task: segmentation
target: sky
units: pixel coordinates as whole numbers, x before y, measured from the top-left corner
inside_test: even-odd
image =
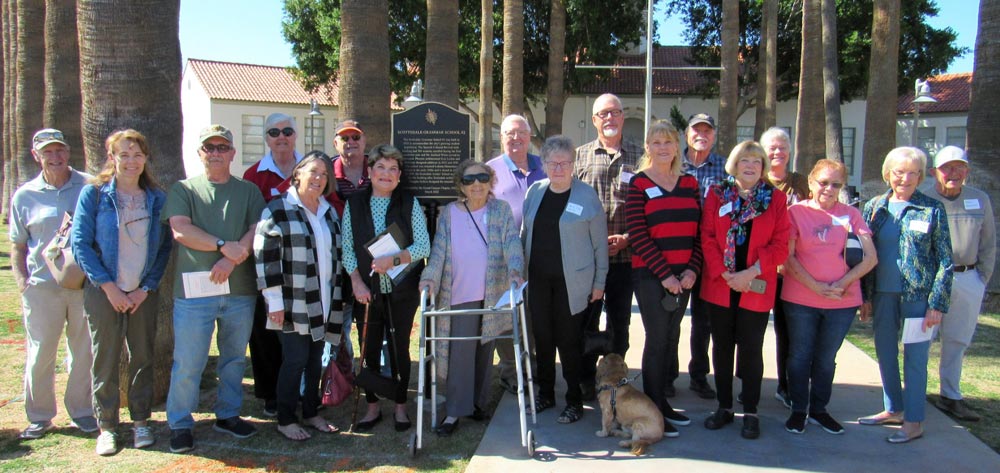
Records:
[[[210,0],[206,1],[186,0],[181,2],[180,21],[180,37],[182,57],[185,62],[189,58],[279,66],[291,66],[295,64],[289,44],[285,42],[281,32],[281,23],[283,12],[281,0]],[[970,52],[956,59],[950,66],[947,73],[970,72],[973,68],[973,50],[976,38],[978,17],[978,0],[937,0],[940,15],[928,21],[935,29],[949,26],[958,33],[957,46],[969,48]],[[676,45],[683,44],[683,27],[677,17],[663,21],[663,15],[659,13],[660,26],[658,30],[660,44]]]

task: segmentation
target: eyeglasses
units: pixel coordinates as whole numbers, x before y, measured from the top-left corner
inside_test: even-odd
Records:
[[[491,178],[490,173],[479,173],[475,174],[469,174],[463,175],[461,179],[461,183],[466,186],[471,185],[476,181],[485,184],[490,182]]]
[[[602,119],[608,119],[609,117],[613,117],[617,118],[623,116],[623,110],[619,109],[614,109],[610,110],[606,110],[595,113],[594,115]]]
[[[362,137],[358,134],[353,134],[355,135],[340,135],[339,138],[340,138],[342,142],[354,141],[356,142],[360,141]]]
[[[844,183],[840,182],[826,181],[813,181],[820,187],[829,187],[838,190],[844,187]]]
[[[550,161],[546,161],[545,164],[554,170],[572,169],[573,165],[573,161],[556,162]]]
[[[275,138],[282,134],[287,137],[291,136],[291,135],[295,134],[295,130],[290,127],[286,127],[279,130],[278,128],[272,128],[267,130],[267,134],[271,137]]]
[[[230,145],[224,144],[215,145],[207,143],[204,143],[201,148],[206,154],[211,154],[215,152],[221,153],[225,153],[229,152],[232,148]]]
[[[517,138],[518,136],[522,136],[527,137],[531,135],[528,131],[520,130],[509,130],[504,132],[503,131],[503,135],[510,138]]]

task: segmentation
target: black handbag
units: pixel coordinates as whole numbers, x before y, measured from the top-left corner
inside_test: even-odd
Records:
[[[395,355],[397,347],[395,345],[395,331],[391,317],[391,308],[388,295],[378,294],[378,297],[385,297],[382,306],[384,310],[384,319],[389,329],[389,347],[391,376],[386,376],[376,369],[367,366],[364,360],[367,347],[367,335],[370,304],[366,305],[361,350],[362,366],[355,379],[355,385],[362,389],[373,392],[381,398],[395,399],[399,384],[399,375],[395,365]]]
[[[599,319],[601,312],[602,304],[598,302],[589,303],[588,312],[588,321],[584,328],[583,351],[583,356],[602,356],[613,352],[613,329],[610,324],[607,324],[607,329],[603,331],[599,330],[593,330],[589,328],[594,321]]]
[[[853,268],[859,264],[860,264],[864,257],[863,249],[859,237],[852,231],[848,231],[843,257],[845,262],[849,268]]]

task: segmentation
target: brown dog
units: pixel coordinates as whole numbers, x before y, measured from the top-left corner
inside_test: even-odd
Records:
[[[662,439],[664,430],[664,418],[657,407],[650,398],[627,382],[623,384],[622,380],[628,380],[628,367],[620,355],[612,353],[603,357],[597,367],[596,375],[599,401],[602,412],[602,429],[596,432],[597,437],[606,437],[612,435],[627,439],[619,442],[621,447],[631,447],[631,452],[635,455],[642,455],[648,446]],[[612,398],[616,402],[612,407]]]

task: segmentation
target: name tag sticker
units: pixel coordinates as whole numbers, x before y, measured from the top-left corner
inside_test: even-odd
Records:
[[[620,172],[620,181],[625,184],[629,184],[632,179],[634,175],[633,173],[625,171]]]
[[[662,191],[657,187],[651,187],[646,189],[646,193],[649,198],[654,198],[658,197],[662,195]]]
[[[832,216],[832,226],[845,226],[849,225],[850,221],[849,216]]]
[[[733,207],[732,202],[728,202],[719,209],[719,216],[721,217],[726,215],[730,213],[731,212]]]
[[[964,208],[967,210],[977,210],[981,209],[981,205],[979,199],[964,199]]]
[[[277,188],[271,188],[270,192],[271,196],[276,196],[280,194],[280,193]]]
[[[583,207],[581,205],[574,203],[567,203],[566,209],[564,209],[568,212],[578,216],[582,214]]]
[[[924,233],[928,233],[929,229],[929,222],[923,221],[911,221],[909,225],[909,230]]]

